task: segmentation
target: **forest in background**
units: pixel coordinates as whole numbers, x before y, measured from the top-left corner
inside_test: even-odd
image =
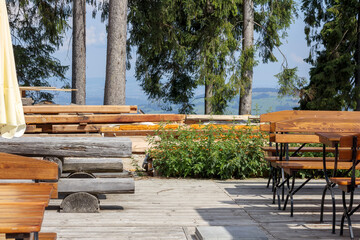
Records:
[[[86,5],[84,1],[56,0],[7,0],[19,81],[22,86],[40,86],[49,84],[48,79],[56,79],[64,82],[64,87],[78,88],[77,93],[85,93],[71,99],[73,103],[84,104],[86,97],[86,76],[83,72],[86,66],[80,63],[86,53],[85,32],[84,14],[88,11],[101,15],[101,19],[108,27],[108,52],[104,98],[104,104],[124,104],[125,94],[118,89],[125,89],[125,68],[126,64],[125,49],[136,48],[135,76],[149,100],[161,103],[163,109],[171,110],[172,106],[176,106],[178,112],[190,113],[194,111],[194,91],[199,85],[204,87],[204,113],[221,114],[239,94],[238,109],[240,114],[251,111],[253,67],[260,61],[267,62],[278,61],[283,70],[277,75],[280,87],[278,91],[279,96],[293,95],[300,99],[300,109],[360,110],[360,59],[359,14],[360,5],[358,1],[322,1],[316,0],[288,1],[210,0],[204,1],[166,0],[152,1],[140,0],[104,1],[88,0]],[[273,51],[281,51],[282,42],[286,39],[286,32],[300,10],[304,15],[305,28],[304,37],[311,48],[307,62],[312,65],[308,82],[298,76],[296,67],[291,68],[287,65],[285,54],[282,59],[275,59]],[[72,20],[73,42],[72,84],[63,76],[69,66],[64,66],[52,55],[57,48],[63,44],[64,32],[70,28],[69,20]],[[47,92],[33,97],[37,100],[52,98]],[[105,99],[114,99],[109,102]]]

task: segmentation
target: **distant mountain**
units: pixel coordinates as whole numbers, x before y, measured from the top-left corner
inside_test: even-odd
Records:
[[[298,99],[287,97],[279,98],[277,93],[279,89],[273,88],[253,88],[252,105],[252,114],[260,114],[272,111],[287,110],[293,109],[294,107],[298,106]],[[148,99],[146,95],[142,90],[138,82],[133,78],[128,78],[126,84],[126,104],[131,105],[136,105],[146,113],[177,113],[177,107],[172,105],[173,111],[169,112],[163,110],[161,106],[157,103]],[[87,78],[87,92],[86,103],[89,105],[99,105],[103,104],[103,100],[105,79],[99,78]],[[195,92],[195,96],[192,102],[195,106],[194,109],[197,114],[204,114],[204,87],[199,87]],[[71,94],[68,92],[57,92],[55,95],[54,102],[58,104],[70,104],[71,98]],[[229,107],[225,109],[225,114],[238,114],[239,96],[237,96],[229,103]]]

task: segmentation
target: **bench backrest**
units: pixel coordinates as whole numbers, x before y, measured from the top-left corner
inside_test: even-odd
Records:
[[[4,153],[0,153],[0,179],[7,179],[16,180],[14,179],[23,180],[43,180],[58,181],[58,166],[56,163],[44,160],[41,160],[12,154]],[[52,185],[54,189],[52,195],[53,198],[57,196],[57,182],[48,182],[50,183],[41,182],[41,184],[48,184]]]
[[[360,117],[360,112],[356,111],[320,111],[300,110],[283,110],[285,111],[280,111],[268,113],[260,115],[260,122],[275,122],[295,119],[302,118],[337,118],[342,119],[346,118],[351,119],[359,119]]]
[[[359,119],[337,118],[330,117],[324,118],[326,117],[318,118],[301,118],[295,119],[276,122],[270,125],[270,131],[275,132],[290,132],[294,133],[301,132],[305,133],[326,132],[360,132],[360,123]]]

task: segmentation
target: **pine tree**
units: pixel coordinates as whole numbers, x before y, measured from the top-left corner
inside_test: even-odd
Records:
[[[303,1],[302,9],[304,12],[306,25],[305,32],[307,35],[308,44],[312,46],[309,56],[306,60],[313,65],[310,71],[310,83],[305,87],[301,91],[300,109],[306,109],[337,110],[350,109],[359,110],[359,103],[360,99],[359,90],[359,53],[359,11],[360,5],[358,1],[308,1]]]
[[[65,74],[68,68],[67,66],[63,66],[58,59],[55,58],[51,55],[63,44],[63,36],[68,28],[67,20],[71,15],[71,6],[65,1],[35,0],[21,0],[17,1],[11,0],[7,2],[11,32],[13,37],[13,46],[18,80],[20,85],[29,86],[49,86],[49,78],[55,79],[67,85]],[[37,102],[43,100],[51,100],[52,94],[41,92],[29,92],[28,94]]]
[[[72,92],[72,97],[71,102],[76,104],[85,105],[86,103],[86,2],[82,0],[73,0],[73,33],[72,38],[73,42],[72,53],[72,88],[78,90]]]
[[[125,90],[126,82],[125,78],[126,74],[126,50],[127,16],[127,0],[109,0],[109,20],[108,31],[107,52],[106,75],[104,102],[105,105],[114,105],[125,104]]]

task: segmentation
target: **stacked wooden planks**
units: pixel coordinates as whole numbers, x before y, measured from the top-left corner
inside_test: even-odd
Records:
[[[168,123],[167,127],[171,127],[171,129],[175,129],[184,124],[196,124],[214,122],[218,124],[226,125],[235,123],[240,124],[246,123],[249,119],[253,119],[253,116],[222,115],[223,116],[199,115],[165,114],[137,114],[137,106],[121,105],[37,105],[33,106],[24,106],[24,110],[27,127],[26,134],[41,134],[45,133],[50,134],[72,134],[95,133],[116,133],[115,136],[142,136],[153,135],[154,131],[159,128],[159,123]]]

